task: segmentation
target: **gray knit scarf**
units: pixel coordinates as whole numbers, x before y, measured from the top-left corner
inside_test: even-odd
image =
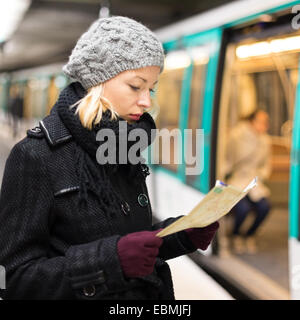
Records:
[[[118,142],[118,137],[124,133],[119,131],[119,121],[125,121],[124,119],[110,120],[111,114],[109,110],[103,113],[102,119],[99,124],[93,126],[93,130],[89,130],[83,127],[78,116],[75,112],[76,107],[70,109],[69,107],[85,96],[87,92],[78,82],[74,82],[65,88],[61,93],[55,107],[60,117],[70,132],[76,143],[76,170],[80,181],[79,202],[79,206],[83,207],[87,205],[87,189],[96,195],[100,205],[106,211],[116,215],[120,210],[120,205],[122,201],[110,182],[110,175],[117,171],[130,177],[133,183],[140,183],[149,173],[148,167],[142,163],[144,159],[141,156],[141,161],[137,164],[110,164],[100,165],[96,159],[96,153],[98,148],[103,142],[96,140],[97,131],[108,127],[114,131]],[[147,133],[148,139],[148,145],[152,144],[151,137],[151,130],[156,128],[154,121],[148,113],[144,113],[139,120],[133,124],[127,124],[127,135],[132,130],[138,128],[144,129]],[[135,141],[130,141],[127,146],[128,151]],[[119,144],[114,151],[118,154]]]

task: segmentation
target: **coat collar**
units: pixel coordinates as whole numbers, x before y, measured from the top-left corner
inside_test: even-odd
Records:
[[[67,142],[71,140],[72,136],[68,129],[65,126],[58,116],[57,111],[53,112],[49,115],[39,122],[40,127],[44,134],[49,145],[53,147]]]
[[[70,131],[65,125],[61,119],[57,111],[58,103],[62,103],[58,100],[51,110],[50,114],[43,119],[39,123],[40,128],[44,134],[48,143],[52,148],[58,145],[63,144],[73,139],[73,137]],[[78,83],[72,83],[72,87],[78,98],[83,98],[86,93],[85,89]]]

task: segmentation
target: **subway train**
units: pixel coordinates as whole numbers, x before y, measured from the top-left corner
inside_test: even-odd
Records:
[[[299,77],[300,27],[299,22],[300,2],[276,0],[266,1],[248,0],[250,1],[236,1],[224,6],[157,30],[157,35],[164,44],[166,55],[166,69],[160,80],[157,95],[160,112],[157,123],[159,128],[203,129],[204,137],[202,149],[199,161],[205,163],[200,175],[187,175],[186,170],[189,165],[183,161],[177,164],[155,165],[152,183],[154,209],[159,218],[164,218],[171,214],[188,213],[197,202],[199,198],[207,193],[215,184],[216,179],[224,180],[225,145],[230,131],[238,122],[240,118],[250,113],[257,108],[265,110],[270,116],[271,158],[272,172],[267,184],[271,192],[272,211],[258,234],[258,252],[254,255],[232,255],[229,233],[232,222],[232,214],[222,218],[217,240],[211,250],[210,255],[202,259],[202,266],[214,275],[223,274],[223,281],[239,282],[252,297],[300,299],[299,187],[300,179],[299,163],[300,137],[300,86]],[[193,135],[176,139],[186,148],[195,147],[195,129]],[[180,148],[172,145],[175,153]]]
[[[230,131],[240,119],[259,107],[269,113],[272,156],[272,172],[267,184],[271,192],[272,211],[257,235],[258,249],[256,254],[236,254],[231,251],[230,232],[233,213],[221,218],[217,237],[207,251],[193,253],[189,257],[219,282],[228,288],[233,296],[252,299],[300,299],[300,238],[299,227],[300,159],[300,80],[299,76],[300,40],[300,1],[272,0],[236,1],[154,31],[163,44],[166,55],[165,68],[160,78],[153,101],[160,108],[156,120],[158,129],[176,129],[168,150],[158,152],[157,161],[148,161],[151,173],[147,181],[155,220],[188,213],[219,180],[225,180],[223,168],[226,142]],[[10,100],[18,94],[23,100],[22,119],[28,128],[34,125],[49,112],[60,92],[70,81],[60,72],[63,63],[18,71],[0,75],[0,102],[1,118],[4,122],[9,112]],[[201,144],[201,152],[192,158],[201,166],[198,174],[185,174],[192,165],[184,161],[175,161],[178,150],[197,150],[196,142]],[[169,152],[172,161],[162,161],[164,151]],[[175,136],[186,129],[191,129],[191,135]],[[196,129],[201,129],[201,140],[197,140]]]

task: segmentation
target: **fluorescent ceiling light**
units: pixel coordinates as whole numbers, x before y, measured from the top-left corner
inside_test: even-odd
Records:
[[[9,39],[18,26],[25,13],[31,4],[31,0],[1,0],[0,3],[0,43]]]
[[[189,66],[191,62],[191,58],[190,57],[186,51],[175,51],[168,54],[167,55],[165,61],[165,69],[168,70],[176,69],[185,68]]]
[[[192,48],[188,48],[188,50],[180,50],[171,52],[166,55],[165,64],[165,69],[168,70],[187,68],[192,62],[196,65],[200,64],[204,64],[208,63],[209,59],[209,53],[207,49],[208,48],[200,47],[196,47]]]
[[[194,64],[197,65],[203,64],[207,64],[209,60],[209,56],[210,48],[202,46],[198,47],[194,47],[190,49],[189,50],[189,55],[190,55],[192,59]]]
[[[274,39],[274,40],[258,42],[253,44],[237,46],[236,50],[236,54],[238,58],[242,59],[259,56],[268,55],[272,53],[279,53],[289,51],[300,50],[300,36],[295,36],[279,39]]]
[[[263,55],[267,55],[271,53],[271,49],[269,43],[265,41],[263,42],[258,42],[254,44],[248,45],[244,45],[240,46],[236,49],[236,53],[239,58],[246,58],[250,57]]]

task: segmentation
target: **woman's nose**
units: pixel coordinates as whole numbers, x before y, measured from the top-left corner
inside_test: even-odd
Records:
[[[145,92],[143,92],[139,98],[138,103],[138,105],[143,107],[146,108],[150,108],[151,106],[151,96],[149,91]]]

